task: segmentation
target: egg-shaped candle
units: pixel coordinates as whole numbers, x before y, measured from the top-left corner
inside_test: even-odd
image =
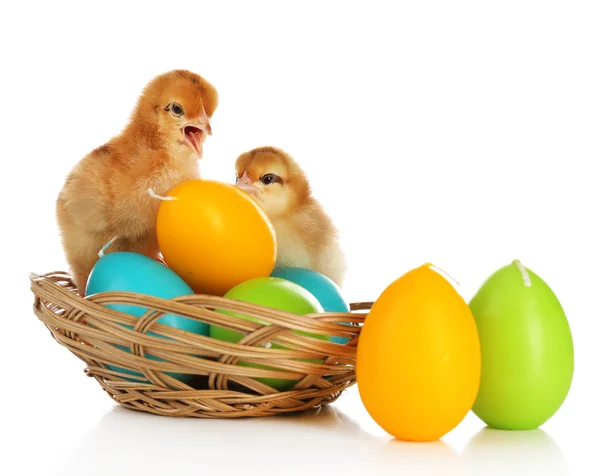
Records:
[[[552,417],[562,405],[569,391],[574,371],[574,347],[569,324],[565,313],[556,295],[542,278],[516,260],[495,272],[483,283],[470,302],[470,307],[475,318],[481,342],[482,364],[482,375],[477,399],[472,411],[489,426],[497,429],[518,430],[535,429]]]

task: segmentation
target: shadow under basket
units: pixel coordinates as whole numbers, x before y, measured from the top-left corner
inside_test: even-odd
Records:
[[[31,289],[34,295],[34,312],[57,342],[68,349],[86,364],[85,374],[95,379],[114,401],[127,408],[167,416],[214,418],[257,417],[307,410],[336,401],[343,391],[355,383],[356,346],[365,316],[373,303],[352,303],[350,313],[323,313],[302,316],[216,296],[194,295],[167,300],[139,294],[120,292],[100,293],[83,298],[79,296],[70,275],[64,272],[52,272],[45,275],[30,275]],[[238,343],[231,343],[157,323],[163,315],[177,315],[241,333],[243,337]],[[110,305],[142,306],[146,311],[140,318],[113,309]],[[348,342],[338,343],[313,337],[306,334],[343,337]],[[287,388],[272,388],[270,378],[290,382]],[[238,315],[254,318],[261,322],[243,318]]]

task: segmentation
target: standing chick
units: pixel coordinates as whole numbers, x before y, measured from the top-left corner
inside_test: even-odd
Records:
[[[198,162],[202,155],[203,143],[208,135],[212,135],[210,120],[218,104],[218,94],[213,85],[197,74],[184,70],[174,70],[158,76],[148,83],[139,98],[128,123],[121,133],[83,157],[75,166],[67,177],[56,203],[56,216],[67,261],[80,295],[84,295],[90,272],[97,260],[100,249],[113,238],[112,250],[136,252],[160,259],[155,227],[160,200],[149,195],[149,189],[159,195],[165,195],[178,183],[199,177]]]
[[[342,286],[346,270],[345,258],[338,242],[338,231],[318,201],[312,196],[310,185],[304,172],[289,154],[280,149],[272,147],[261,147],[249,151],[239,156],[236,161],[236,185],[255,199],[263,208],[275,228],[278,245],[277,267],[302,267],[320,272]]]

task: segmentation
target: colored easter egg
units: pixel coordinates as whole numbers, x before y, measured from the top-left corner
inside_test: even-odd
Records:
[[[365,320],[357,347],[357,381],[360,397],[371,417],[387,432],[402,441],[436,441],[460,423],[470,410],[476,397],[480,379],[481,359],[477,329],[468,305],[447,279],[432,268],[429,263],[408,272],[390,284],[374,303]]]
[[[276,236],[273,226],[260,206],[247,194],[235,186],[215,181],[198,179],[184,182],[174,187],[167,195],[176,199],[162,201],[158,212],[156,228],[159,246],[166,263],[189,284],[196,293],[221,296],[235,285],[256,277],[268,277],[273,269],[277,255]]]
[[[297,284],[305,288],[315,296],[322,306],[325,312],[341,312],[346,313],[350,312],[350,308],[344,299],[340,288],[334,281],[321,273],[310,269],[294,267],[288,268],[276,268],[271,274],[271,276],[288,280]],[[336,343],[345,344],[350,339],[340,336],[332,336],[331,341]],[[348,322],[343,324],[350,325]]]
[[[315,297],[301,286],[283,279],[271,277],[257,278],[243,282],[233,288],[223,296],[227,298],[254,304],[300,315],[314,314],[323,312],[323,308]],[[211,324],[209,333],[212,338],[234,343],[238,342],[244,337],[242,333]],[[259,377],[255,379],[280,391],[289,390],[298,381],[291,379],[267,378]],[[241,318],[264,324],[268,323],[253,317],[222,310],[220,312]],[[281,370],[268,366],[238,361],[237,365],[274,370]],[[323,340],[328,340],[328,336],[312,334],[301,331],[293,331],[299,334],[309,336]],[[273,343],[271,348],[280,349],[286,349],[286,347]],[[303,361],[318,363],[322,361],[307,359],[299,359]]]
[[[193,290],[172,270],[155,260],[140,254],[129,252],[114,252],[103,255],[96,263],[89,276],[85,295],[116,291],[137,293],[166,299],[193,294]],[[192,319],[171,314],[167,314],[158,319],[157,323],[194,333],[207,336],[209,332],[208,324]],[[140,318],[149,309],[141,306],[122,304],[107,304],[106,307]],[[144,377],[141,373],[118,367],[108,366],[112,369],[129,374]],[[192,376],[176,373],[168,374],[182,381],[187,380]],[[130,352],[130,348],[117,345],[122,350]],[[164,337],[149,331],[148,335]],[[163,360],[152,356],[146,356],[153,360]]]
[[[535,429],[551,418],[564,403],[570,388],[574,371],[574,347],[569,324],[565,313],[556,295],[542,278],[516,260],[492,274],[479,289],[470,302],[470,307],[475,318],[481,342],[482,360],[482,377],[477,399],[473,407],[473,412],[490,427],[498,429],[515,430]]]

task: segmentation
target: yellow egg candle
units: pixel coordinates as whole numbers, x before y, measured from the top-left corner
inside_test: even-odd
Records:
[[[408,441],[433,441],[439,439],[458,425],[470,410],[476,398],[480,381],[481,365],[480,345],[476,324],[468,305],[450,282],[428,263],[406,273],[388,286],[374,304],[365,321],[357,348],[357,382],[360,396],[369,414],[386,431],[398,439]]]

